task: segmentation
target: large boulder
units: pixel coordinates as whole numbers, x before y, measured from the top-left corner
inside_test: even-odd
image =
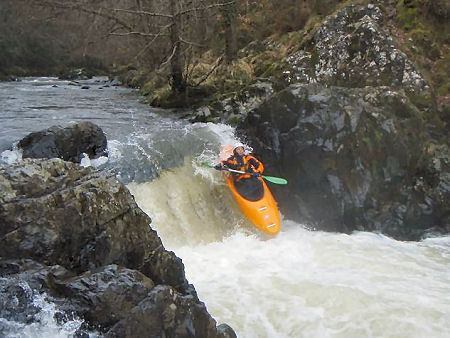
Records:
[[[346,88],[338,87],[326,87],[316,84],[304,85],[298,84],[291,86],[275,95],[249,114],[240,128],[247,136],[255,149],[267,163],[267,173],[285,176],[289,181],[289,185],[281,188],[273,187],[286,217],[311,224],[317,228],[335,231],[368,230],[380,231],[401,239],[417,239],[428,231],[449,232],[450,193],[449,156],[447,147],[440,147],[437,152],[427,138],[421,114],[402,91],[395,91],[387,87]]]
[[[103,328],[109,327],[125,317],[139,302],[145,298],[155,285],[153,281],[139,271],[125,268],[117,265],[109,265],[90,271],[88,271],[80,275],[70,278],[65,279],[56,277],[52,274],[50,276],[52,289],[51,290],[52,294],[67,300],[62,307],[71,312],[74,312],[89,322],[98,325]]]
[[[215,327],[216,323],[199,300],[193,287],[186,280],[182,261],[173,253],[165,249],[155,231],[150,228],[151,219],[138,208],[131,194],[114,176],[58,159],[45,160],[27,159],[13,165],[0,168],[0,237],[2,241],[0,248],[0,289],[4,291],[0,299],[2,306],[1,315],[5,318],[12,318],[15,304],[20,304],[20,322],[29,323],[41,309],[33,307],[34,297],[44,292],[49,301],[56,303],[64,315],[59,316],[62,321],[74,315],[84,319],[89,326],[104,333],[126,337],[135,337],[144,332],[150,336],[184,337],[188,335],[202,337],[232,337],[231,331]],[[145,317],[132,317],[143,309],[142,304],[149,304],[143,308],[149,309]],[[155,326],[149,327],[149,323],[163,323]],[[167,294],[172,297],[169,303]],[[23,283],[16,287],[17,281]],[[162,291],[164,296],[158,296]]]
[[[143,271],[158,283],[163,283],[182,288],[187,286],[181,261],[171,252],[166,251],[155,231],[149,227],[151,220],[137,205],[126,187],[110,174],[95,171],[90,168],[82,168],[78,165],[57,159],[47,161],[27,160],[15,165],[0,168],[0,235],[6,244],[0,247],[0,256],[7,258],[31,258],[49,265],[57,264],[78,273],[113,263]]]
[[[298,52],[294,53],[288,57],[287,62],[291,67],[288,73],[292,83],[321,83],[330,85],[361,88],[367,86],[388,86],[404,89],[408,94],[425,96],[429,95],[429,86],[424,78],[407,56],[397,46],[394,39],[384,27],[385,19],[382,11],[377,5],[370,4],[366,5],[350,5],[343,8],[331,15],[305,38]]]
[[[60,158],[64,160],[79,163],[83,157],[83,153],[87,154],[90,158],[97,158],[101,156],[107,156],[107,140],[105,135],[101,128],[90,122],[81,122],[64,128],[59,126],[54,126],[45,130],[31,133],[18,142],[18,146],[23,152],[23,158]]]
[[[39,321],[39,315],[43,308],[36,302],[36,297],[57,304],[56,320],[61,323],[67,320],[83,318],[85,323],[77,329],[77,334],[83,336],[94,330],[108,337],[137,337],[144,336],[157,337],[161,336],[174,337],[205,337],[232,338],[236,336],[233,330],[225,324],[216,327],[216,322],[208,313],[204,304],[198,300],[195,294],[182,293],[167,285],[156,286],[153,281],[138,271],[114,265],[110,265],[76,276],[60,266],[47,266],[31,260],[0,260],[0,289],[3,293],[0,297],[0,316],[14,322],[28,324]],[[0,334],[16,333],[13,326],[0,327]]]
[[[157,337],[159,332],[165,332],[167,337],[215,337],[232,338],[236,336],[232,330],[224,331],[222,327],[216,328],[215,323],[211,318],[207,312],[204,304],[197,302],[193,296],[189,295],[181,295],[173,291],[173,289],[167,286],[157,286],[135,307],[124,315],[125,318],[120,321],[107,332],[106,337]]]

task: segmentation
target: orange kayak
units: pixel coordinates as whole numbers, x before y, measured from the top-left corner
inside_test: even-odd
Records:
[[[258,229],[266,234],[273,236],[278,234],[281,228],[280,215],[277,204],[263,178],[259,177],[258,179],[262,184],[264,192],[262,198],[256,201],[252,201],[248,200],[241,195],[240,195],[235,186],[232,176],[228,173],[224,173],[225,179],[234,199],[237,203],[241,211],[252,224]],[[221,158],[227,158],[226,155],[222,151]],[[229,150],[225,153],[229,153],[230,146],[223,149]]]

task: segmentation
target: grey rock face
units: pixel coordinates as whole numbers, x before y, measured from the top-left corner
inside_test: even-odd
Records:
[[[235,124],[246,116],[248,112],[255,108],[274,93],[274,90],[272,84],[268,82],[256,82],[245,90],[234,95],[234,96],[207,106],[200,107],[189,115],[191,122],[223,122]]]
[[[139,209],[129,191],[112,176],[57,159],[46,160],[26,159],[20,163],[0,168],[0,291],[0,315],[4,318],[12,318],[25,323],[32,321],[39,309],[33,306],[34,296],[39,295],[58,305],[60,321],[71,316],[83,318],[89,327],[111,336],[132,337],[144,336],[167,337],[232,337],[230,330],[223,327],[216,328],[216,323],[199,300],[193,287],[186,280],[182,261],[173,253],[165,249],[155,231],[150,228],[151,219]]]
[[[18,147],[23,150],[23,158],[60,158],[69,161],[79,163],[84,152],[91,158],[97,158],[101,156],[107,156],[106,150],[107,148],[107,139],[100,127],[90,122],[81,122],[65,128],[58,126],[54,126],[46,130],[32,133],[28,135],[18,143]]]
[[[101,327],[109,327],[125,317],[129,311],[137,305],[141,300],[145,298],[155,285],[153,281],[137,270],[133,270],[114,265],[108,265],[95,270],[86,272],[73,278],[63,279],[51,275],[53,282],[53,294],[66,299],[64,307],[68,310],[76,312],[80,317],[85,318],[88,322],[95,323]]]
[[[31,258],[49,265],[57,264],[74,271],[81,272],[112,263],[144,271],[156,281],[170,284],[176,287],[184,287],[186,283],[181,261],[171,252],[166,252],[158,236],[149,226],[151,219],[139,209],[130,193],[115,177],[60,160],[54,159],[49,161],[25,160],[21,164],[0,168],[0,225],[0,235],[9,244],[0,246],[0,255],[5,258]],[[162,266],[171,268],[166,271]]]
[[[292,85],[274,96],[248,115],[241,127],[252,142],[256,150],[267,162],[267,172],[281,175],[289,180],[289,186],[282,188],[272,186],[279,198],[282,212],[289,218],[313,224],[318,228],[336,231],[350,231],[355,229],[380,231],[402,239],[416,239],[431,229],[446,232],[450,229],[448,219],[449,205],[444,201],[450,197],[448,185],[448,149],[441,149],[440,155],[433,155],[427,147],[429,141],[426,135],[421,114],[402,92],[395,91],[387,87],[369,87],[362,89],[354,89],[316,85]],[[432,169],[434,163],[439,169]]]
[[[348,6],[328,17],[314,33],[311,37],[309,42],[305,44],[305,48],[291,55],[287,60],[292,69],[291,82],[318,83],[348,87],[361,88],[367,86],[390,86],[404,89],[408,92],[419,94],[429,90],[428,84],[405,54],[396,47],[394,40],[383,27],[384,23],[383,13],[378,6],[370,4],[363,6]]]
[[[107,332],[106,337],[157,337],[160,332],[165,332],[167,337],[234,337],[230,333],[223,330],[217,331],[215,323],[207,313],[204,304],[198,302],[190,295],[181,295],[173,291],[170,287],[164,286],[157,286],[135,307],[125,315],[125,318],[120,321]]]

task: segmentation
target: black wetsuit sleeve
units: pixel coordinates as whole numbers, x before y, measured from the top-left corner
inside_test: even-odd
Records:
[[[260,165],[260,162],[253,158],[252,157],[249,161],[250,164],[256,169],[258,169]],[[250,169],[253,171],[253,168]]]
[[[236,170],[240,167],[236,164],[233,164],[232,161],[233,161],[233,157],[231,157],[226,160],[222,162],[225,165],[229,168],[235,170]]]

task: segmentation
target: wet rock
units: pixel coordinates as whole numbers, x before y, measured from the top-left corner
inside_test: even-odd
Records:
[[[57,311],[55,315],[61,324],[81,317],[85,322],[76,335],[85,336],[91,328],[111,336],[132,337],[142,336],[169,337],[233,337],[233,330],[222,327],[216,329],[216,323],[199,300],[193,287],[187,283],[182,262],[173,252],[166,251],[155,231],[150,228],[151,219],[139,209],[129,191],[111,175],[57,159],[46,160],[26,159],[20,163],[0,168],[0,237],[2,241],[0,252],[0,314],[4,318],[14,316],[14,320],[36,322],[34,315],[42,310],[32,307],[37,296],[55,304]],[[8,334],[8,327],[0,327],[0,334]]]
[[[218,332],[215,325],[215,321],[208,315],[205,305],[196,301],[191,295],[182,295],[167,286],[157,286],[135,307],[132,310],[125,314],[125,318],[120,321],[107,332],[106,337],[156,337],[161,336],[161,332],[164,332],[164,336],[169,337],[233,337],[232,332],[222,329]]]
[[[335,231],[370,230],[379,231],[401,239],[417,239],[431,229],[448,232],[448,215],[450,208],[444,201],[450,198],[448,186],[448,164],[448,147],[440,151],[440,160],[433,160],[427,147],[429,141],[421,114],[402,91],[395,91],[387,87],[348,88],[298,84],[291,86],[275,95],[249,114],[240,128],[248,137],[255,149],[267,163],[267,172],[285,177],[289,180],[289,186],[281,188],[273,186],[283,212],[288,218],[312,224],[317,228]],[[427,182],[419,189],[420,176]],[[437,165],[433,175],[432,163]]]
[[[35,292],[45,292],[53,288],[53,284],[52,279],[58,278],[59,279],[67,279],[75,276],[75,274],[66,269],[61,266],[56,265],[52,266],[48,266],[29,259],[8,259],[0,258],[0,276],[1,278],[18,280],[27,284]]]
[[[35,319],[35,315],[39,312],[39,308],[33,303],[34,294],[33,290],[24,282],[14,279],[10,279],[0,278],[0,317],[11,321],[12,320],[23,323],[32,323]],[[1,334],[1,327],[0,332]]]
[[[109,84],[104,87],[114,86],[112,87],[117,87],[122,85],[122,83],[119,78],[115,77],[115,78],[110,79]]]
[[[4,75],[0,73],[0,81],[11,82],[19,82],[21,81],[20,78],[17,77],[12,75]]]
[[[63,128],[57,125],[45,130],[29,134],[18,143],[18,147],[23,150],[23,158],[61,158],[67,161],[79,163],[85,152],[91,158],[97,158],[101,156],[107,156],[107,140],[105,135],[101,128],[90,122],[82,122]]]
[[[83,86],[82,85],[81,89],[90,89],[90,86],[85,86],[87,85]]]
[[[153,281],[138,271],[125,268],[115,265],[109,265],[69,279],[62,279],[53,276],[53,286],[52,295],[66,299],[65,303],[62,307],[67,311],[74,312],[94,326],[104,327],[109,327],[126,317],[129,312],[153,289],[154,285]]]
[[[79,69],[74,69],[66,70],[62,71],[59,75],[59,79],[62,80],[87,80],[92,78],[94,74],[90,71],[84,68],[77,68]]]
[[[237,336],[233,329],[228,325],[226,324],[221,324],[217,327],[218,331],[219,337],[228,338],[237,338]]]
[[[166,252],[156,232],[149,227],[151,219],[139,209],[129,191],[114,177],[105,173],[96,172],[89,168],[82,168],[75,164],[56,159],[46,161],[25,159],[22,163],[0,168],[0,237],[4,239],[0,251],[0,256],[7,258],[30,258],[47,265],[60,265],[69,270],[79,273],[113,263],[141,271],[157,283],[165,283],[184,290],[187,286],[181,261],[173,252]]]

